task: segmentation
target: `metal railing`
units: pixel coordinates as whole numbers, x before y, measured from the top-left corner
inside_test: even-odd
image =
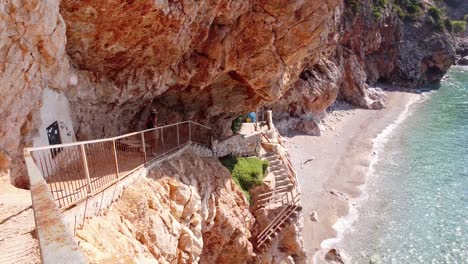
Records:
[[[263,228],[256,237],[256,244],[257,248],[261,248],[268,241],[269,241],[274,234],[280,230],[281,226],[285,224],[291,216],[300,206],[300,197],[301,193],[297,178],[297,174],[291,162],[281,147],[285,147],[282,139],[277,130],[275,131],[277,136],[277,142],[272,142],[263,132],[262,135],[268,143],[277,145],[276,154],[279,158],[283,167],[286,167],[287,174],[293,185],[293,188],[285,187],[274,188],[272,191],[260,194],[257,207],[262,208],[266,207],[269,205],[278,205],[282,208],[277,215],[268,224],[265,228]]]
[[[25,150],[34,160],[48,186],[53,198],[61,209],[66,209],[87,198],[100,192],[154,160],[178,150],[187,144],[194,143],[211,147],[211,128],[192,121],[182,122],[141,131],[110,138],[39,147],[26,148]]]

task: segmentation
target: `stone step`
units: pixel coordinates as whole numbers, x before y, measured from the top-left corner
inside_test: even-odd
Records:
[[[269,161],[269,166],[283,165],[281,164],[283,163],[279,160],[275,160],[273,161]]]
[[[279,181],[280,180],[284,180],[288,179],[289,181],[289,178],[287,174],[283,174],[279,175],[275,175],[275,180]]]
[[[275,186],[278,186],[288,184],[292,182],[288,179],[284,179],[282,180],[276,180],[275,182]]]
[[[283,165],[272,165],[274,166],[269,166],[270,170],[273,171],[279,170],[283,168]]]
[[[275,188],[282,187],[293,187],[294,185],[289,181],[287,182],[277,183],[275,184]]]

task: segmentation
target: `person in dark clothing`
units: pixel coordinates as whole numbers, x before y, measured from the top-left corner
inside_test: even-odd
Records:
[[[148,134],[147,143],[150,145],[151,149],[150,154],[151,152],[154,156],[158,156],[157,150],[162,148],[159,135],[159,129],[155,129],[154,128],[158,128],[158,123],[157,110],[153,109],[147,119],[145,125],[146,129],[153,129],[155,130],[148,132],[152,134]]]
[[[157,115],[157,111],[154,109],[153,109],[148,117],[145,125],[146,127],[146,129],[156,128],[157,126],[158,120]]]

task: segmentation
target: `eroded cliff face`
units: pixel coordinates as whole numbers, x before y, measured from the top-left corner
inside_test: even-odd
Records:
[[[27,188],[28,184],[22,157],[22,147],[30,146],[42,123],[38,115],[44,90],[51,89],[65,96],[70,104],[74,131],[78,140],[99,138],[142,128],[149,110],[154,107],[158,109],[161,124],[193,119],[214,127],[217,135],[223,135],[229,128],[231,120],[241,114],[266,106],[273,109],[285,130],[292,129],[311,134],[320,134],[319,122],[326,108],[339,97],[361,107],[377,109],[385,106],[385,99],[375,85],[379,81],[408,86],[437,81],[454,61],[454,50],[448,34],[434,30],[423,13],[416,21],[403,21],[393,12],[391,0],[382,8],[380,17],[374,16],[372,0],[358,1],[362,7],[357,12],[348,4],[352,1],[330,0],[321,1],[285,0],[122,1],[118,0],[87,1],[69,0],[6,0],[0,2],[0,118],[0,177],[9,177],[15,186]],[[216,168],[217,164],[188,158],[187,164],[172,163],[157,174],[128,190],[121,201],[112,208],[106,216],[94,219],[81,233],[82,247],[90,259],[154,259],[171,262],[200,260],[209,263],[235,260],[237,264],[250,259],[249,230],[253,224],[243,197],[220,168],[209,177],[202,170]],[[108,232],[109,238],[120,242],[105,249],[98,244],[108,245],[100,236]],[[289,251],[299,250],[297,241],[285,244]],[[199,178],[192,177],[183,166],[192,168]],[[281,252],[270,252],[265,259],[281,256]],[[166,227],[159,230],[144,229],[145,225]],[[424,0],[424,9],[434,3]]]
[[[437,82],[454,62],[455,58],[455,49],[450,35],[444,32],[440,32],[434,28],[434,24],[428,23],[430,19],[424,10],[416,20],[408,20],[404,21],[397,16],[391,2],[387,2],[380,10],[380,17],[375,15],[375,1],[359,1],[359,10],[355,9],[347,3],[336,8],[334,24],[330,26],[328,47],[319,56],[319,61],[314,64],[310,64],[304,69],[299,78],[278,102],[269,105],[276,113],[283,113],[277,116],[278,127],[285,133],[291,130],[314,135],[320,135],[319,121],[324,117],[323,111],[338,98],[345,100],[357,106],[372,109],[379,109],[385,106],[385,97],[379,89],[374,88],[379,81],[406,87],[414,87],[421,84]],[[425,10],[436,4],[431,1],[425,1],[421,8]]]
[[[76,87],[80,96],[71,96],[77,115],[79,134],[101,136],[100,133],[121,132],[115,129],[125,130],[119,125],[137,121],[155,98],[157,109],[168,109],[165,119],[195,119],[213,123],[224,118],[229,120],[241,113],[255,109],[265,102],[279,99],[299,75],[306,61],[317,59],[316,55],[327,43],[328,20],[340,1],[335,0],[321,1],[181,1],[177,2],[159,1],[61,1],[61,12],[67,25],[67,52],[80,71],[80,80]],[[91,122],[99,118],[107,118],[110,111],[116,118],[109,122]]]
[[[307,133],[318,128],[313,122],[338,96],[360,107],[376,109],[384,107],[384,99],[379,92],[371,87],[378,80],[410,85],[438,80],[453,61],[453,49],[445,33],[435,33],[421,21],[404,23],[392,12],[391,1],[386,5],[380,19],[372,14],[373,1],[361,1],[361,11],[353,13],[348,4],[338,0],[316,1],[262,1],[151,1],[81,1],[63,0],[31,1],[9,0],[2,2],[0,10],[2,35],[0,79],[6,84],[2,86],[1,116],[4,123],[0,129],[2,157],[4,170],[12,169],[12,180],[16,186],[27,187],[21,159],[21,148],[30,144],[39,125],[37,116],[41,94],[46,87],[64,94],[69,99],[77,139],[87,139],[119,134],[142,126],[150,108],[159,108],[162,122],[168,123],[184,119],[195,119],[212,125],[219,136],[224,134],[235,116],[268,105],[276,111],[276,116],[292,118],[288,126]]]
[[[249,205],[244,195],[232,180],[229,172],[218,160],[210,158],[201,158],[187,152],[178,159],[165,162],[156,170],[151,171],[148,177],[126,189],[119,200],[100,216],[86,221],[84,228],[78,231],[77,235],[82,251],[91,263],[113,263],[119,261],[131,263],[244,263],[251,260],[253,250],[249,234],[255,220],[248,210]]]
[[[58,90],[70,100],[77,139],[97,138],[118,134],[138,126],[140,119],[144,118],[153,101],[158,108],[167,109],[166,119],[196,119],[210,123],[223,133],[226,124],[235,116],[255,109],[265,103],[279,99],[297,79],[307,63],[312,64],[319,59],[319,54],[327,45],[327,38],[334,10],[342,2],[338,0],[316,1],[177,1],[76,1],[68,0],[28,1],[11,0],[2,2],[2,41],[3,67],[0,78],[11,86],[2,86],[2,119],[6,121],[2,129],[2,148],[8,158],[13,159],[12,178],[17,186],[27,187],[21,164],[21,147],[30,144],[39,123],[35,117],[41,102],[39,98],[45,87]]]
[[[38,125],[37,118],[37,111],[40,107],[42,90],[48,86],[58,89],[65,89],[70,82],[70,68],[65,47],[66,39],[65,24],[59,12],[59,2],[55,0],[30,0],[26,1],[0,1],[0,119],[2,123],[0,127],[0,170],[4,175],[8,175],[10,170],[14,169],[13,185],[25,187],[29,185],[24,175],[25,171],[22,156],[22,148],[31,143],[31,136]]]

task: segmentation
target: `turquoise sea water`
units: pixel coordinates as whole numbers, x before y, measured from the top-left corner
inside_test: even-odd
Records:
[[[378,153],[379,158],[374,166],[365,189],[368,195],[358,208],[359,216],[345,235],[339,246],[352,258],[350,263],[395,263],[399,264],[432,263],[468,263],[468,67],[452,67],[448,73],[449,80],[442,81],[439,89],[422,96],[426,100],[412,105],[407,118],[391,132],[382,148]]]

